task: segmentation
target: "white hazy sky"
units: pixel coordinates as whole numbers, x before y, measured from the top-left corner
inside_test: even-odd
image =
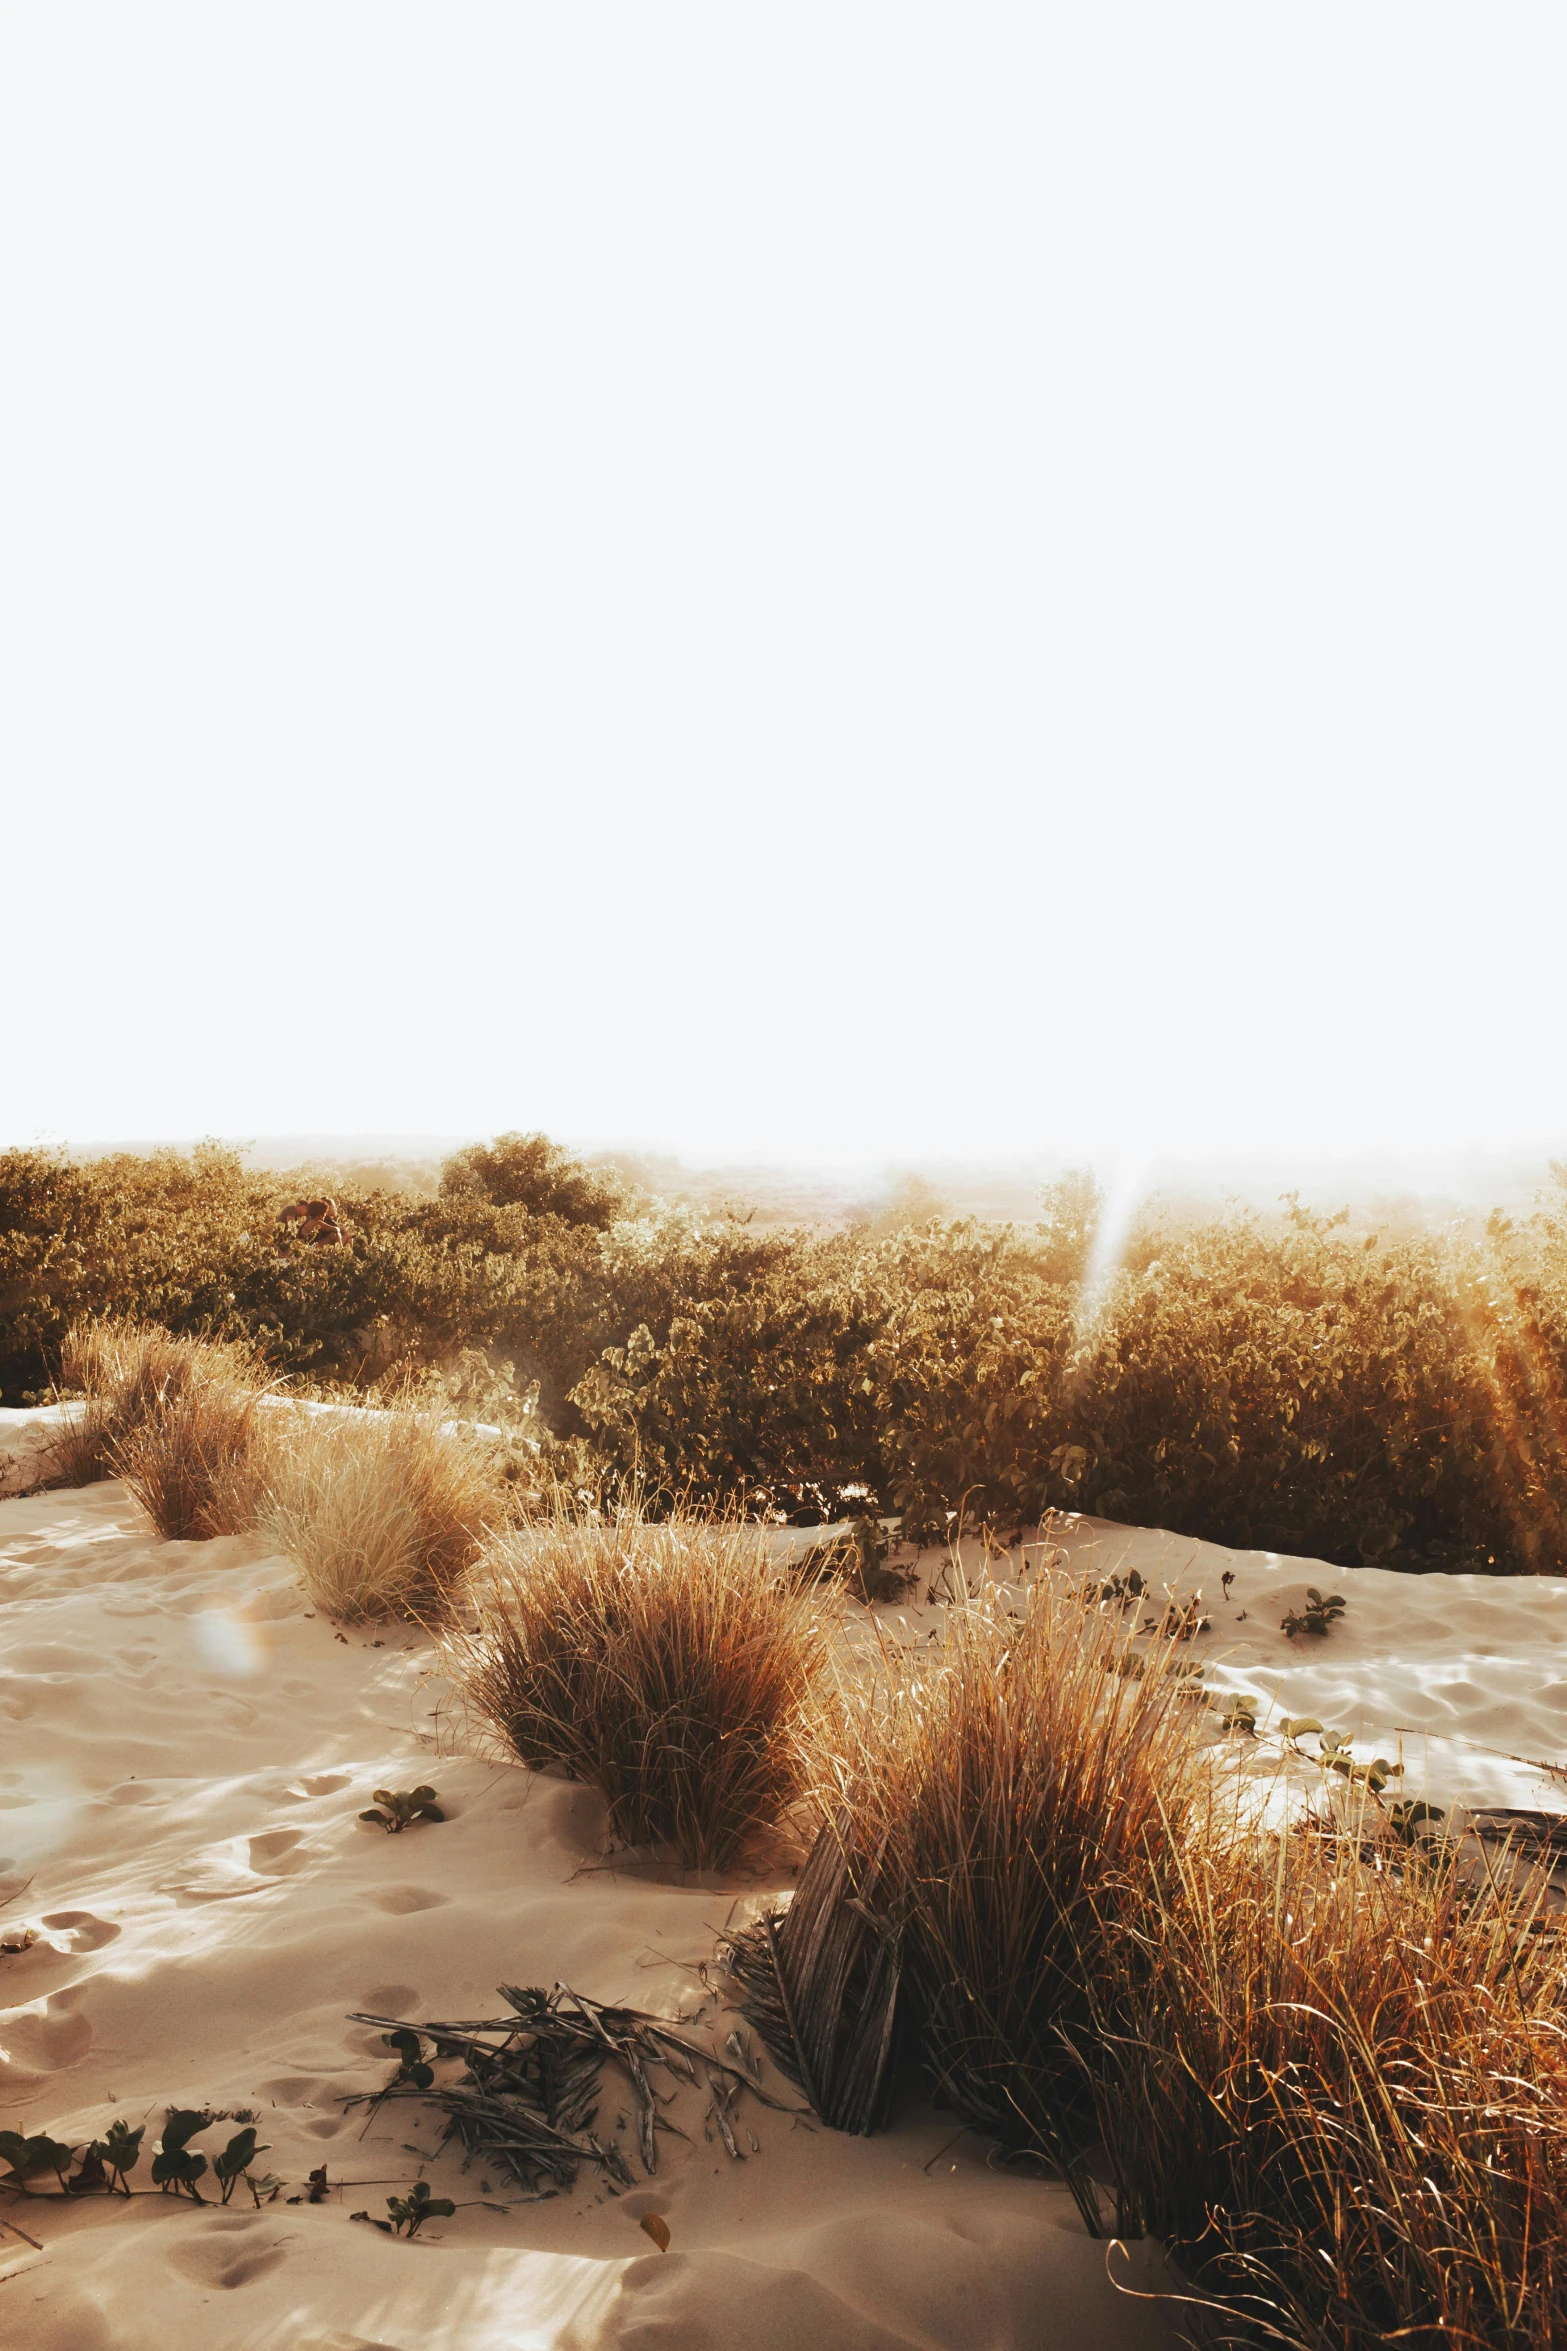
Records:
[[[892,5],[474,4],[64,5],[11,9],[0,48],[0,910],[5,974],[0,1139],[545,1128],[710,1158],[1396,1152],[1567,1147],[1563,619],[1567,552],[1567,15],[1553,5]]]

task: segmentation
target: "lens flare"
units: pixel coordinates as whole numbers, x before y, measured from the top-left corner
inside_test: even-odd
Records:
[[[247,1677],[259,1671],[265,1660],[264,1644],[258,1627],[226,1608],[203,1612],[195,1618],[194,1627],[197,1643],[206,1662],[218,1672],[235,1677]]]

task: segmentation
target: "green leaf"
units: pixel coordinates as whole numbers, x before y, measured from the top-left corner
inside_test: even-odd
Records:
[[[248,2126],[233,2137],[221,2153],[212,2158],[214,2175],[221,2181],[230,2181],[249,2168],[258,2153],[257,2132],[253,2126]]]
[[[123,2177],[135,2168],[139,2160],[145,2126],[139,2126],[134,2132],[130,2131],[122,2118],[116,2118],[103,2138],[94,2143],[94,2150],[112,2170]]]
[[[1296,1739],[1311,1733],[1321,1733],[1324,1726],[1314,1717],[1286,1717],[1281,1720],[1279,1727],[1282,1735],[1290,1739]]]
[[[210,2126],[210,2116],[194,2110],[177,2110],[167,2118],[162,2131],[160,2145],[166,2154],[185,2150],[189,2140]]]
[[[23,2181],[51,2173],[62,2177],[72,2161],[71,2148],[45,2134],[24,2137],[16,2132],[0,2132],[0,2157],[4,2157],[14,2178]]]
[[[188,2150],[189,2140],[210,2126],[212,2117],[194,2110],[178,2110],[167,2118],[163,2127],[159,2151],[153,2159],[151,2174],[153,2184],[162,2187],[187,2187],[195,2195],[195,2183],[207,2172],[208,2164],[206,2155]]]

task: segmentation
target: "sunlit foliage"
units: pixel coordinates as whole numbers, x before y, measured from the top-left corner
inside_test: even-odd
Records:
[[[844,1232],[752,1228],[740,1216],[665,1209],[537,1136],[507,1136],[448,1161],[435,1195],[333,1184],[345,1245],[312,1247],[278,1219],[309,1171],[259,1174],[220,1146],[82,1161],[30,1150],[0,1155],[0,1381],[8,1404],[49,1392],[71,1324],[107,1314],[257,1346],[275,1376],[328,1389],[462,1374],[490,1420],[533,1412],[578,1486],[640,1480],[644,1490],[795,1520],[901,1512],[911,1533],[942,1533],[955,1513],[1008,1530],[1052,1505],[1355,1565],[1514,1571],[1567,1565],[1567,1213],[1559,1191],[1531,1218],[1385,1238],[1285,1203],[1280,1215],[1145,1213],[1106,1266],[1100,1196],[1081,1175],[1050,1189],[1030,1227],[905,1217]]]

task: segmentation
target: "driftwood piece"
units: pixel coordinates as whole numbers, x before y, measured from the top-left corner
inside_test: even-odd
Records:
[[[817,2115],[832,2128],[866,2136],[884,2126],[902,1981],[897,1931],[871,1908],[881,1859],[854,1853],[846,1814],[822,1826],[790,1905],[730,1939],[731,1967],[743,1990],[742,2009],[785,2074],[799,2086]]]

